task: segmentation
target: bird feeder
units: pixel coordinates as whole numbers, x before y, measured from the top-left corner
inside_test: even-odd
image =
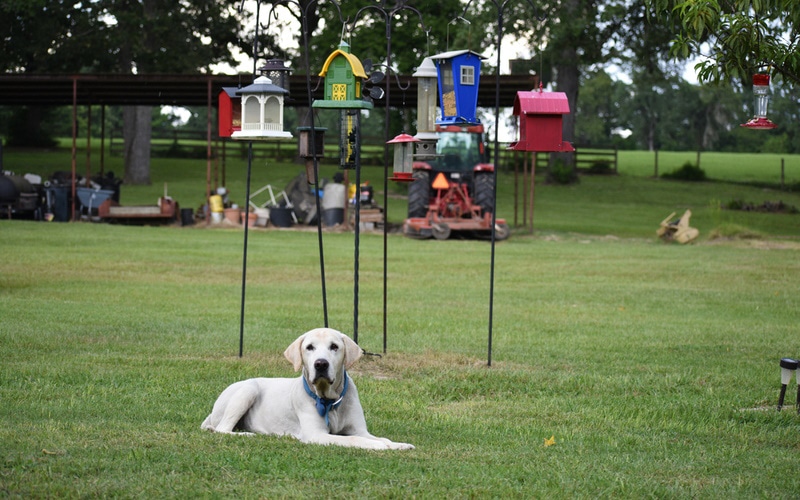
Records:
[[[289,74],[291,70],[285,64],[284,60],[276,58],[266,60],[264,67],[263,66],[258,69],[262,76],[269,78],[275,85],[289,92]]]
[[[435,122],[436,116],[437,92],[437,74],[436,67],[431,58],[426,57],[412,76],[417,79],[417,134],[413,137],[417,139],[415,156],[416,160],[428,160],[435,157],[436,143],[438,139]]]
[[[568,100],[564,92],[545,92],[541,89],[534,91],[520,91],[516,94],[513,107],[513,114],[519,117],[519,140],[511,144],[509,148],[513,150],[543,152],[569,152],[574,151],[574,147],[568,142],[562,139],[562,129],[563,115],[570,113]]]
[[[231,137],[233,132],[241,130],[241,97],[237,95],[238,87],[223,87],[218,96],[218,133],[219,137]]]
[[[777,409],[779,411],[781,410],[783,405],[787,387],[791,380],[793,373],[796,372],[800,365],[800,361],[790,358],[783,358],[780,360],[781,376],[781,387]]]
[[[237,94],[241,96],[241,129],[232,133],[231,137],[236,140],[261,140],[292,139],[291,133],[283,130],[283,114],[284,96],[289,92],[273,84],[269,78],[263,76],[256,78],[253,84],[239,90]]]
[[[447,52],[431,56],[436,64],[438,80],[438,89],[442,112],[441,119],[435,122],[440,125],[473,125],[481,123],[477,116],[477,101],[479,84],[481,60],[484,56],[469,50],[460,50]]]
[[[324,77],[324,99],[314,101],[311,107],[318,108],[351,109],[373,109],[373,104],[362,99],[361,88],[362,80],[367,78],[362,63],[357,57],[350,53],[350,47],[346,42],[342,42],[337,50],[330,54],[324,64],[319,76]]]
[[[412,144],[420,140],[408,134],[402,133],[386,143],[394,145],[394,153],[393,170],[394,176],[389,179],[399,182],[411,182],[415,179],[412,178],[413,150]]]
[[[769,74],[755,74],[753,77],[753,92],[755,96],[755,116],[750,120],[740,126],[756,130],[774,129],[778,126],[767,118],[767,112],[769,101],[769,90],[770,78]]]
[[[355,55],[350,53],[350,46],[345,42],[341,42],[338,49],[331,53],[325,62],[319,76],[324,77],[324,99],[314,101],[311,108],[318,108],[337,109],[341,110],[340,155],[340,167],[344,169],[353,169],[356,165],[356,154],[360,145],[359,130],[359,109],[373,109],[373,104],[362,99],[362,81],[368,77],[361,62]]]
[[[324,157],[324,134],[327,129],[314,127],[312,136],[312,128],[305,126],[297,128],[299,136],[298,148],[300,157],[305,159],[305,164],[307,181],[310,185],[316,182],[316,178],[314,170],[314,159],[320,159]]]

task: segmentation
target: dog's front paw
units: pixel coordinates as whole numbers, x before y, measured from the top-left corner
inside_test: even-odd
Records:
[[[387,444],[389,448],[389,449],[398,450],[407,450],[414,449],[416,448],[412,445],[408,443],[389,442]]]

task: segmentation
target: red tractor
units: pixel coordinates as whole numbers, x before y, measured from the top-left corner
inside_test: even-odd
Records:
[[[413,162],[413,182],[409,185],[408,200],[408,217],[403,226],[404,234],[411,237],[445,240],[455,231],[479,237],[491,237],[492,221],[492,212],[494,208],[494,165],[488,162],[488,156],[483,140],[484,129],[482,125],[461,126],[437,126],[438,139],[435,160],[428,162]],[[510,234],[510,229],[505,220],[497,218],[495,225],[495,240],[505,240]]]

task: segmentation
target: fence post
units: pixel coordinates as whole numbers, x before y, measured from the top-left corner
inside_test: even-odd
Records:
[[[658,149],[655,149],[654,151],[655,155],[654,168],[654,177],[657,178],[658,178],[658,153],[659,153]]]

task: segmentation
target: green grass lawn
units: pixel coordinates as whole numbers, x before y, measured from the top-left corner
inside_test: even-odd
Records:
[[[238,357],[242,252],[242,230],[0,220],[0,495],[12,497],[425,497],[629,497],[794,497],[800,487],[800,417],[795,413],[793,385],[784,412],[774,411],[780,385],[779,358],[800,355],[800,243],[797,216],[720,211],[718,203],[739,197],[753,202],[780,199],[800,207],[798,194],[721,182],[690,184],[654,179],[622,169],[618,177],[585,177],[574,187],[536,185],[535,235],[518,228],[509,240],[497,244],[492,366],[487,368],[490,245],[482,240],[418,241],[391,234],[388,243],[387,355],[363,358],[352,370],[372,433],[417,446],[409,452],[378,452],[303,445],[290,438],[218,436],[199,429],[219,392],[232,381],[259,376],[293,376],[282,350],[300,333],[323,324],[316,232],[254,229],[250,236],[243,359]],[[377,234],[361,235],[359,344],[370,352],[382,352],[383,238]],[[353,236],[347,233],[324,234],[330,326],[351,334],[353,322]],[[155,160],[153,187],[123,186],[123,203],[152,203],[166,182],[183,207],[202,203],[205,162]],[[669,212],[691,208],[702,237],[693,245],[664,244],[654,239],[657,225]],[[299,167],[259,165],[257,183],[288,181]],[[499,215],[513,218],[511,175],[501,177]],[[713,229],[743,227],[755,238],[710,239]],[[235,198],[243,187],[241,166],[229,165],[229,184]],[[392,197],[390,211],[401,221],[404,200]],[[19,157],[6,151],[6,168],[19,171]]]

